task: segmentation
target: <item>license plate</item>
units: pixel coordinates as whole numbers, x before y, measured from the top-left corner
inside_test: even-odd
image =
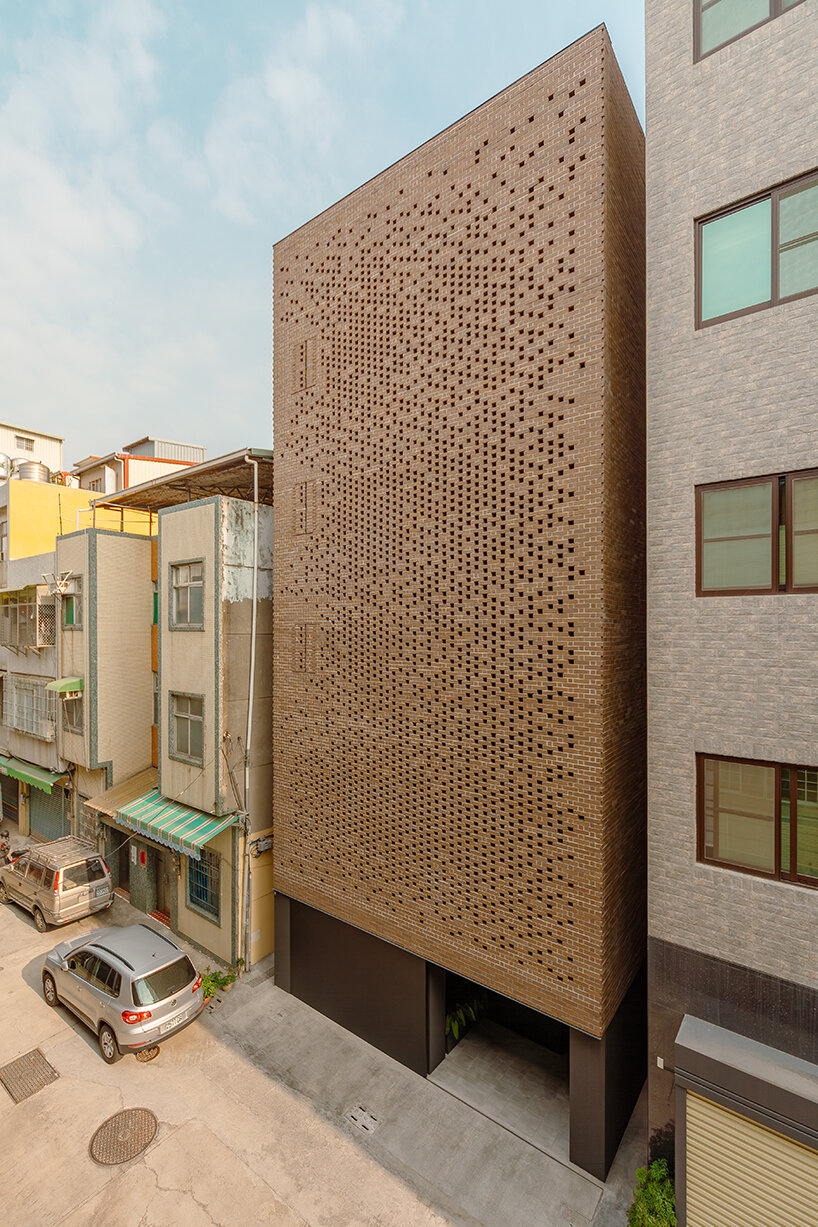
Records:
[[[105,895],[109,892],[107,886],[103,886],[101,887],[96,887],[95,894],[97,897]]]
[[[180,1024],[185,1017],[184,1012],[182,1012],[161,1025],[160,1029],[163,1033],[171,1030]]]

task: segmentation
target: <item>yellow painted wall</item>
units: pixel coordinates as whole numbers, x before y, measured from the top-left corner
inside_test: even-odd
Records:
[[[77,511],[88,507],[93,496],[90,492],[48,483],[12,479],[6,485],[9,514],[9,558],[16,559],[53,551],[58,534],[75,532]],[[0,491],[0,504],[4,494]]]
[[[250,922],[251,944],[251,963],[255,964],[274,950],[274,902],[273,879],[273,854],[271,849],[250,860],[251,872],[251,915]],[[251,841],[257,838],[271,836],[274,828],[270,827],[264,830],[252,832]]]
[[[208,848],[221,856],[220,891],[220,923],[217,924],[188,904],[188,857],[182,857],[183,870],[178,883],[178,901],[177,926],[181,935],[187,936],[228,965],[231,960],[232,926],[232,911],[233,907],[232,890],[233,869],[232,858],[232,828],[228,828],[209,841]]]

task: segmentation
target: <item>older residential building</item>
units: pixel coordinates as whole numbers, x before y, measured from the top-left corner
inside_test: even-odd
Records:
[[[560,1026],[570,1053],[571,1159],[604,1179],[644,1076],[644,601],[643,136],[604,27],[600,26],[276,245],[274,260],[276,498],[274,792],[277,982],[425,1076],[443,1059],[447,995],[475,991],[535,1027]]]
[[[650,1121],[654,1154],[675,1152],[679,1223],[692,1227],[739,1223],[771,1227],[818,1224],[818,948],[815,931],[818,878],[818,501],[818,173],[818,107],[815,94],[818,8],[795,0],[735,4],[720,0],[647,0],[648,329]]]
[[[0,716],[0,784],[4,822],[18,822],[21,834],[51,839],[70,831],[73,798],[58,748],[56,696],[47,686],[58,676],[55,599],[50,584],[55,567],[55,542],[59,533],[72,530],[79,516],[89,511],[90,494],[47,481],[48,474],[38,457],[57,465],[61,464],[61,440],[51,440],[52,453],[39,446],[50,437],[25,431],[19,436],[36,444],[23,466],[1,472],[0,497],[0,684],[2,688],[2,712]],[[0,444],[11,449],[15,427],[0,427],[13,436]]]
[[[206,457],[206,448],[196,445],[146,437],[125,446],[122,451],[102,456],[89,456],[75,465],[72,476],[82,488],[104,495],[110,495],[154,479],[177,472],[181,468],[204,461]]]
[[[58,473],[63,467],[62,446],[64,442],[63,438],[5,423],[0,423],[0,462],[7,460],[21,464],[38,463],[47,467],[51,473]]]
[[[118,592],[96,582],[96,650],[85,637],[73,664],[84,668],[97,697],[88,706],[82,742],[67,733],[64,754],[88,770],[107,772],[85,804],[86,834],[101,838],[118,888],[129,892],[131,901],[224,962],[255,962],[273,950],[273,912],[271,865],[272,756],[271,751],[272,522],[271,453],[247,450],[126,491],[96,507],[97,514],[146,514],[158,527],[157,539],[129,563],[121,557]],[[107,549],[125,551],[124,537],[89,531],[59,544],[78,575],[85,575],[82,551],[95,539]],[[131,601],[130,586],[139,587],[139,599]]]

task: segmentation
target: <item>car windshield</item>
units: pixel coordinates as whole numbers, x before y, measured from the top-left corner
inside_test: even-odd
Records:
[[[192,982],[196,975],[194,967],[187,956],[183,956],[171,964],[134,981],[132,986],[134,1005],[149,1005],[162,1001],[176,993]]]

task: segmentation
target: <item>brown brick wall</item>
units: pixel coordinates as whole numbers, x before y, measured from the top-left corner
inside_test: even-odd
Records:
[[[275,248],[276,619],[274,716],[276,889],[597,1035],[603,1031],[630,980],[642,942],[643,737],[642,594],[643,371],[641,250],[642,139],[604,30],[600,27],[282,241]]]

